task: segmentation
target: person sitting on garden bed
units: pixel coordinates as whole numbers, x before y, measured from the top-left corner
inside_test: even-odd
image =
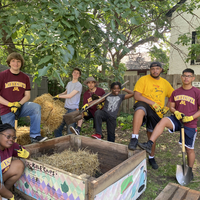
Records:
[[[170,111],[174,114],[169,117],[164,117],[156,126],[152,134],[147,143],[137,143],[141,148],[146,150],[149,153],[151,153],[152,147],[156,140],[162,133],[166,126],[170,132],[181,131],[181,124],[180,119],[184,123],[185,141],[185,145],[188,159],[188,166],[192,168],[194,164],[195,158],[194,146],[195,140],[197,133],[197,118],[200,117],[200,90],[192,86],[192,82],[195,79],[194,74],[194,70],[188,68],[183,70],[181,78],[182,82],[182,87],[175,90],[172,94],[170,98]],[[181,145],[182,141],[181,135],[179,142]]]
[[[82,109],[84,110],[85,109],[88,107],[88,103],[92,102],[93,100],[98,99],[105,94],[105,91],[101,88],[97,87],[98,85],[97,81],[93,78],[95,77],[88,77],[84,82],[84,84],[88,86],[88,90],[84,93],[83,98],[83,105],[84,105]],[[86,121],[90,119],[94,119],[94,116],[97,109],[102,109],[103,107],[102,103],[91,107],[83,113],[83,117]],[[82,119],[77,122],[77,128],[74,128],[72,125],[70,128],[71,132],[77,135],[80,135],[82,123],[83,123],[83,119]],[[93,121],[93,128],[95,128],[95,125],[94,120]]]
[[[134,96],[134,92],[128,89],[124,88],[122,88],[121,83],[117,82],[113,82],[111,85],[111,94],[106,97],[100,102],[105,102],[102,110],[97,110],[95,113],[95,118],[94,116],[95,124],[95,132],[97,132],[90,137],[92,137],[100,140],[102,137],[102,122],[104,122],[105,120],[107,127],[107,140],[111,142],[115,142],[115,136],[116,120],[117,116],[120,106],[121,102],[125,99],[128,99]],[[126,92],[129,94],[119,94],[121,90],[121,89]]]

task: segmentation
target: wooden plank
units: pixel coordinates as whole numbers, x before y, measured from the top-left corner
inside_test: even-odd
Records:
[[[173,183],[169,183],[162,191],[156,198],[155,200],[167,200],[171,199],[174,194],[179,187],[178,185]]]
[[[183,200],[186,198],[184,198],[186,195],[189,189],[189,188],[183,186],[179,186],[178,190],[176,190],[176,192],[172,198],[171,200]]]
[[[30,196],[22,192],[16,188],[14,186],[14,191],[22,197],[27,200],[35,200],[35,198],[33,198]],[[21,198],[20,197],[20,199],[21,199]]]
[[[109,171],[98,178],[90,182],[89,183],[89,199],[94,199],[94,196],[102,191],[112,184],[126,175],[135,169],[135,167],[139,164],[145,159],[146,159],[146,152],[144,151],[140,151],[139,153],[129,158]]]
[[[184,200],[199,200],[200,198],[200,192],[198,191],[192,190],[190,189],[187,194]]]

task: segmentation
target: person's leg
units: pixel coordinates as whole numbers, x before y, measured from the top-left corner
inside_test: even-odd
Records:
[[[1,116],[1,119],[3,124],[8,123],[12,126],[14,127],[15,123],[15,117],[14,113],[10,112],[11,113],[8,113],[4,115]]]
[[[13,197],[12,191],[11,193],[10,191],[11,187],[13,186],[16,181],[20,178],[24,170],[24,165],[22,161],[20,160],[13,160],[11,163],[10,168],[3,174],[4,188],[3,186],[0,190],[0,193],[2,197],[9,198]]]
[[[115,133],[116,123],[116,119],[115,119],[112,117],[108,117],[106,121],[107,129],[107,140],[111,142],[115,142]]]
[[[195,160],[195,153],[194,149],[191,149],[186,147],[187,156],[188,166],[192,168],[193,168],[193,167]]]
[[[41,120],[41,106],[39,104],[32,102],[26,102],[26,103],[22,105],[19,115],[19,118],[29,116],[30,118],[30,137],[34,138],[38,136],[41,136],[40,130]]]
[[[76,127],[76,123],[74,121],[74,123],[67,125],[66,123],[67,129],[67,134],[70,135],[68,134],[72,134],[74,133],[70,130],[70,126],[71,127],[75,128]],[[67,113],[70,113],[75,111],[78,109],[67,109]]]
[[[150,153],[150,156],[154,156],[155,153],[155,147],[156,147],[156,140],[153,142],[152,148],[151,148],[151,153]],[[147,136],[149,141],[152,135],[154,133],[147,131]],[[161,133],[162,134],[163,131],[164,131],[164,128],[163,128],[163,131]],[[159,137],[157,136],[157,137]],[[157,139],[157,138],[156,139]]]

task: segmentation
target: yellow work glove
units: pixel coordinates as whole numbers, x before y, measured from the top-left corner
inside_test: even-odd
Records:
[[[30,154],[29,152],[22,147],[20,145],[20,149],[18,151],[17,149],[18,157],[24,158],[28,158]]]
[[[104,102],[97,104],[97,109],[100,110],[103,108],[104,104]]]
[[[165,106],[161,111],[161,112],[163,115],[167,113],[169,110],[169,108]]]
[[[59,99],[59,95],[57,95],[53,97],[53,100],[55,100]]]
[[[193,116],[185,116],[182,118],[182,122],[185,123],[192,121],[194,119]]]
[[[18,102],[12,102],[14,103],[9,102],[8,104],[8,108],[9,106],[11,108],[11,112],[14,113],[16,113],[19,108],[21,108],[21,104]]]
[[[156,103],[155,102],[152,106],[156,112],[160,112],[161,111],[161,107]]]
[[[12,196],[14,197],[7,199],[10,200],[15,200],[14,195]]]
[[[83,112],[84,116],[88,116],[88,110],[85,109],[88,107],[88,104],[85,104],[82,108],[81,110],[86,112]]]
[[[183,118],[182,114],[183,115],[184,114],[178,111],[175,111],[174,113],[175,117],[179,120]]]

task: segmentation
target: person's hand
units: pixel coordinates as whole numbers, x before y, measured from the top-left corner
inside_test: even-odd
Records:
[[[97,104],[97,109],[100,110],[103,108],[104,104],[104,102]]]
[[[122,91],[125,90],[125,86],[121,86],[121,89]]]
[[[182,122],[185,123],[192,121],[194,119],[193,116],[185,116],[182,118]]]
[[[8,199],[9,200],[15,200],[14,195],[12,195],[14,196]]]
[[[21,104],[18,102],[11,102],[13,103],[9,102],[8,105],[9,108],[10,106],[11,110],[12,113],[16,113],[19,108],[21,108]]]
[[[183,118],[184,114],[178,111],[175,111],[174,113],[175,117],[179,120]]]
[[[161,112],[164,116],[169,110],[169,108],[165,106],[161,111]]]
[[[83,112],[84,116],[88,116],[88,110],[86,110],[88,106],[88,104],[85,104],[82,108],[81,110],[85,112]]]
[[[53,97],[53,100],[55,100],[59,99],[59,95],[57,95]]]
[[[84,104],[81,110],[84,111],[87,109],[88,105],[89,104],[85,104],[85,106]]]
[[[20,148],[18,151],[17,149],[18,157],[24,158],[28,158],[30,154],[27,150],[20,146]]]
[[[161,111],[161,107],[156,103],[155,102],[152,106],[156,112],[160,112]]]
[[[92,100],[96,100],[100,98],[99,97],[98,95],[94,93],[93,95],[92,93]]]

